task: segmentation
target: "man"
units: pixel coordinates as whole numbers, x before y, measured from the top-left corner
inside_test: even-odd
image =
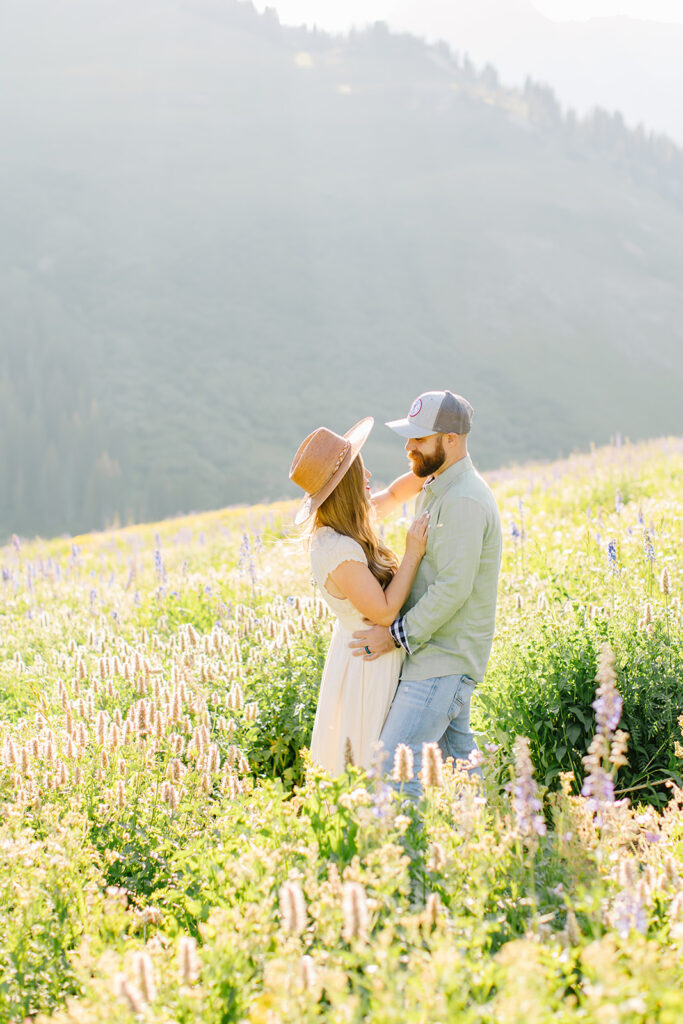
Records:
[[[380,657],[397,646],[403,646],[407,653],[396,693],[380,738],[392,760],[396,746],[402,742],[412,748],[416,775],[421,769],[423,742],[438,742],[445,756],[466,760],[477,747],[470,728],[470,702],[476,683],[483,679],[492,644],[502,546],[501,520],[494,496],[473,465],[466,448],[473,410],[467,400],[448,391],[423,393],[414,401],[407,418],[386,424],[407,440],[405,448],[413,470],[373,498],[379,515],[385,515],[420,489],[416,512],[430,511],[429,539],[407,603],[391,627],[376,626],[354,634],[354,654],[369,660]],[[404,785],[407,793],[417,799],[422,787],[416,779]]]

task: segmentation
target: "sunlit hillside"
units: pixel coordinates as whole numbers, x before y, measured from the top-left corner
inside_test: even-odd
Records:
[[[311,767],[307,749],[331,621],[311,583],[306,552],[291,530],[293,504],[237,508],[52,542],[15,540],[0,551],[0,977],[0,1020],[69,1024],[128,1022],[404,1022],[461,1021],[473,1024],[616,1022],[626,1024],[672,1024],[683,1015],[683,792],[681,779],[683,692],[682,584],[683,438],[668,438],[490,474],[503,516],[506,537],[497,634],[489,672],[475,693],[485,785],[478,787],[469,763],[435,762],[417,806],[390,788],[380,770],[367,775],[352,765],[335,780]],[[408,508],[385,526],[385,538],[401,551]]]
[[[0,537],[80,531],[233,504],[294,496],[285,471],[301,438],[322,422],[340,432],[370,413],[379,421],[367,447],[376,475],[389,480],[396,460],[396,438],[379,424],[405,414],[417,393],[446,388],[467,396],[476,410],[473,454],[486,469],[532,458],[549,459],[621,434],[637,439],[679,432],[683,366],[683,153],[669,138],[627,128],[619,115],[599,109],[583,119],[566,113],[549,87],[529,81],[520,89],[506,88],[493,67],[475,67],[461,46],[431,45],[379,25],[341,37],[285,25],[237,0],[11,0],[3,5],[0,38],[0,116],[3,126],[0,222]]]

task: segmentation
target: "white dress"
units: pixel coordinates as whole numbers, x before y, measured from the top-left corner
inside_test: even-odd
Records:
[[[371,766],[381,731],[396,690],[404,654],[399,648],[368,663],[362,657],[354,656],[348,645],[354,631],[367,628],[362,615],[349,600],[334,597],[324,588],[327,577],[344,561],[358,561],[367,566],[366,555],[358,542],[327,527],[316,529],[311,542],[310,553],[313,576],[325,601],[336,617],[322,677],[311,743],[311,754],[314,761],[334,775],[344,771],[346,740],[350,741],[353,763],[366,768]]]

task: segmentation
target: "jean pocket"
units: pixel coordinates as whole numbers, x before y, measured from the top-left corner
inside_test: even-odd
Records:
[[[469,704],[471,697],[471,690],[467,688],[473,689],[476,683],[467,676],[463,675],[459,677],[451,703],[448,712],[451,721],[460,714],[466,702]]]

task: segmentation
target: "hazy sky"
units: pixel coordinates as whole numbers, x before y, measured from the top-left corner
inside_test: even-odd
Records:
[[[683,146],[683,109],[679,99],[683,92],[683,0],[254,0],[259,7],[275,7],[283,24],[317,26],[322,30],[340,33],[382,20],[397,32],[406,31],[432,42],[443,38],[457,52],[467,52],[477,67],[491,62],[507,85],[519,88],[528,76],[551,85],[562,105],[584,116],[597,105],[609,111],[619,110],[631,127],[641,122],[650,130],[666,133]],[[610,18],[621,15],[621,21],[594,20]]]
[[[683,22],[683,3],[679,0],[533,0],[533,5],[540,11],[549,17],[560,20],[581,20],[593,17],[620,15],[652,20]]]
[[[283,23],[295,24],[308,23],[335,30],[347,29],[352,24],[360,25],[377,20],[386,20],[391,23],[393,13],[412,5],[406,0],[257,0],[256,5],[260,10],[267,6],[276,8]],[[683,23],[683,0],[533,0],[534,6],[548,17],[560,20],[572,20],[621,14],[636,18]]]

